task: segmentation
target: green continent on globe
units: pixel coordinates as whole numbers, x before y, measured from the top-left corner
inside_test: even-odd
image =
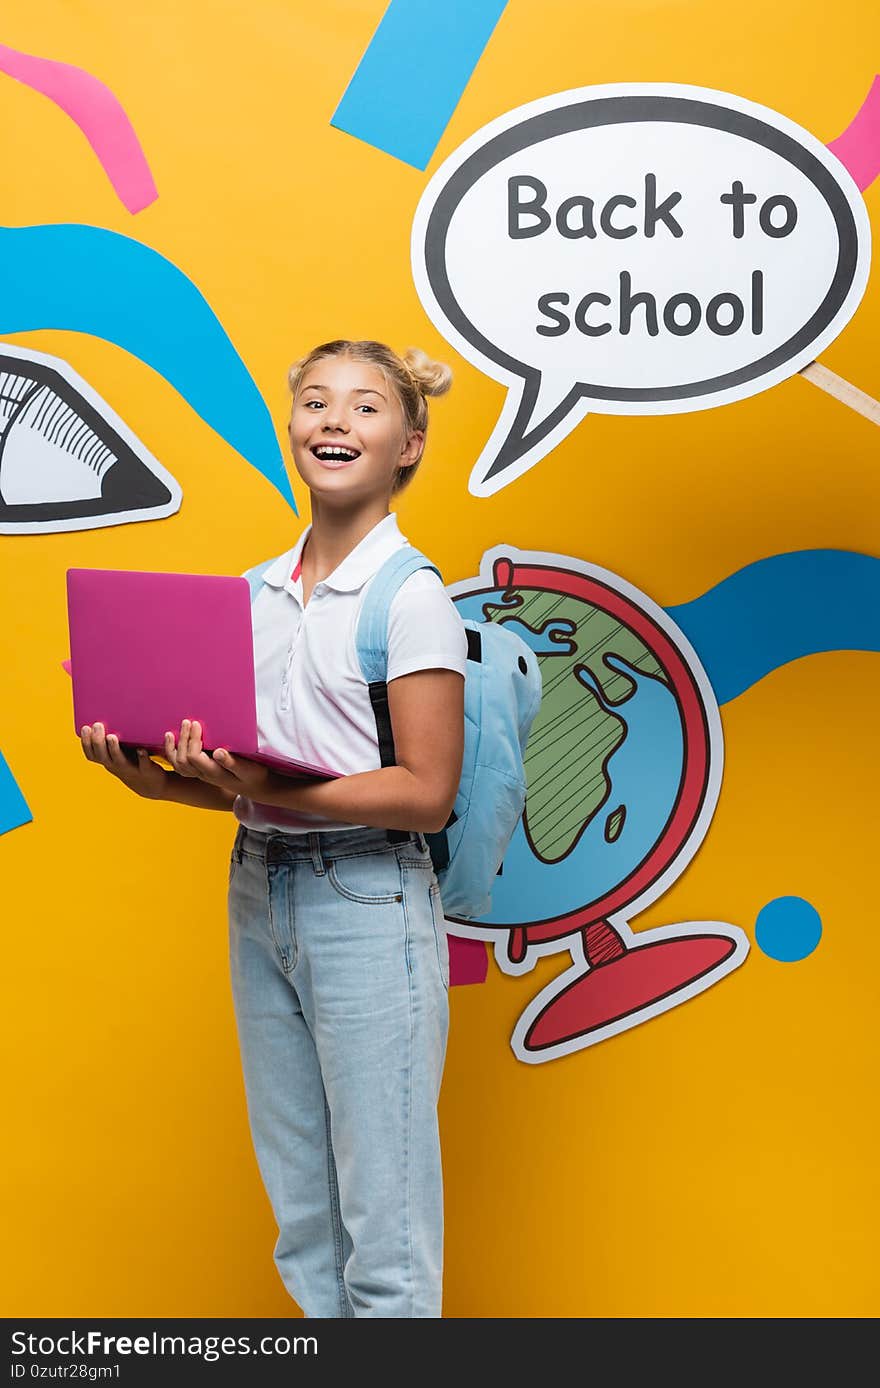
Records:
[[[535,855],[543,862],[554,863],[567,856],[607,801],[612,790],[607,764],[628,733],[625,718],[613,710],[626,703],[637,689],[634,679],[604,663],[606,655],[613,655],[645,676],[670,684],[661,665],[633,630],[595,604],[550,590],[510,588],[511,602],[483,604],[484,619],[515,627],[521,624],[532,637],[523,636],[538,658],[543,683],[542,702],[530,733],[524,758],[527,788],[523,825]],[[627,807],[617,806],[606,828],[606,842],[618,838]]]

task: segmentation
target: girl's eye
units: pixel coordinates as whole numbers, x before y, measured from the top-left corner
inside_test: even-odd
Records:
[[[323,405],[322,401],[316,399],[312,399],[304,402],[305,407],[308,408],[312,405]],[[371,412],[376,412],[374,407],[364,403],[356,408],[367,409]]]

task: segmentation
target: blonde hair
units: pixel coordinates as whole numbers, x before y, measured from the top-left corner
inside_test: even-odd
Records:
[[[319,361],[332,357],[347,356],[354,360],[372,364],[381,371],[390,390],[394,392],[402,408],[405,437],[416,431],[424,432],[422,447],[415,464],[401,466],[396,470],[391,491],[392,496],[410,483],[421,462],[427,441],[428,413],[426,397],[444,395],[451,386],[453,373],[449,366],[433,360],[423,351],[416,347],[408,347],[400,357],[388,345],[372,340],[346,340],[339,339],[320,344],[288,368],[288,384],[292,395],[291,410],[295,403],[297,391],[307,370]]]

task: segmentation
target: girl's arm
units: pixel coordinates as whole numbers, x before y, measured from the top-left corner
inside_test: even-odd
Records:
[[[387,686],[397,765],[329,780],[300,782],[281,776],[273,777],[270,791],[260,795],[261,802],[354,824],[435,832],[444,828],[455,801],[461,775],[464,745],[464,676],[457,671],[443,668],[422,669],[391,680]]]
[[[185,778],[173,772],[165,772],[166,780],[156,798],[168,802],[216,811],[230,811],[237,796],[237,792],[227,790],[196,778]]]

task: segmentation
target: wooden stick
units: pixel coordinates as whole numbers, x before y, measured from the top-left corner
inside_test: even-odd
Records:
[[[799,374],[843,403],[861,414],[875,424],[880,426],[880,402],[863,392],[816,360],[800,370]]]

